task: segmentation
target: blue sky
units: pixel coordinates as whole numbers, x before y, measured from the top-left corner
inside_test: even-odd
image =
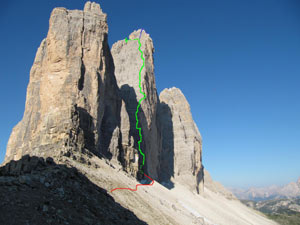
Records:
[[[126,38],[133,30],[143,28],[152,36],[155,48],[155,70],[158,92],[168,87],[176,86],[182,90],[191,106],[193,116],[203,137],[203,159],[204,165],[215,179],[227,186],[242,187],[287,183],[296,180],[300,173],[300,45],[300,2],[296,0],[233,0],[163,1],[159,0],[145,1],[98,1],[108,17],[110,47],[115,41]],[[38,47],[42,39],[47,35],[49,17],[53,7],[65,7],[71,9],[83,9],[84,1],[72,0],[30,1],[3,1],[0,11],[1,82],[0,95],[1,108],[0,115],[0,162],[4,158],[6,146],[11,130],[23,116],[26,90],[29,79],[29,73]]]

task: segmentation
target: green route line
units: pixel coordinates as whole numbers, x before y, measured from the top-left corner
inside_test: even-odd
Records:
[[[131,40],[137,40],[139,45],[139,48],[138,48],[141,54],[141,58],[143,62],[143,63],[139,71],[139,92],[144,96],[138,101],[138,105],[135,113],[136,121],[136,128],[139,132],[139,136],[138,147],[140,154],[143,156],[142,165],[140,165],[140,171],[138,171],[152,181],[151,182],[150,184],[137,184],[135,188],[136,189],[126,188],[116,188],[111,190],[111,192],[115,191],[116,190],[126,190],[137,191],[139,185],[140,186],[151,186],[154,184],[154,180],[147,175],[143,172],[142,167],[144,166],[145,160],[145,154],[142,152],[141,147],[142,138],[141,127],[138,127],[139,120],[138,119],[138,112],[141,105],[141,102],[146,98],[146,94],[142,91],[141,78],[141,73],[145,65],[145,60],[143,56],[143,53],[141,49],[141,45],[140,38],[133,39],[129,39],[129,41],[126,37],[125,40],[126,43]],[[142,33],[143,29],[141,32]]]
[[[143,62],[143,63],[139,71],[139,92],[144,96],[139,100],[138,104],[137,109],[135,113],[136,121],[136,128],[139,132],[139,135],[140,139],[138,142],[138,148],[140,153],[143,157],[142,165],[140,167],[141,172],[143,175],[142,167],[144,166],[145,162],[145,155],[142,151],[141,148],[142,136],[141,131],[141,127],[138,127],[139,120],[138,119],[138,112],[141,105],[141,103],[145,98],[146,100],[146,94],[142,91],[141,82],[141,73],[145,65],[145,60],[143,56],[143,53],[141,49],[141,43],[139,38],[133,39],[129,39],[129,41],[126,37],[125,40],[126,43],[131,40],[137,40],[139,45],[138,51],[139,50],[141,54],[141,58]]]

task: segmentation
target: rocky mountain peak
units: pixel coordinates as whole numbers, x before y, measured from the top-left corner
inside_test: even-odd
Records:
[[[160,122],[162,129],[162,145],[164,150],[162,153],[162,164],[164,168],[162,174],[164,178],[171,177],[175,182],[179,182],[190,187],[193,191],[196,189],[198,193],[203,192],[204,185],[204,181],[203,179],[204,175],[202,161],[202,139],[199,131],[193,120],[189,104],[180,89],[174,87],[169,89],[164,89],[159,96],[160,102],[160,109],[159,113],[160,117]]]
[[[149,34],[140,29],[132,32],[128,37],[115,43],[110,50],[108,43],[108,27],[105,14],[97,3],[87,2],[82,10],[70,10],[63,8],[55,8],[51,13],[48,35],[41,43],[37,51],[31,71],[27,91],[24,116],[14,128],[8,141],[4,167],[0,167],[0,224],[139,224],[273,224],[240,204],[222,185],[212,180],[202,163],[202,137],[193,119],[189,103],[180,89],[176,88],[165,89],[158,95],[156,87],[153,56],[154,50],[153,42]],[[141,187],[146,178],[141,171],[154,180],[154,185]],[[119,190],[134,188],[135,184],[139,191]],[[139,149],[138,140],[142,140]],[[141,128],[141,135],[136,128]]]
[[[154,179],[163,182],[178,182],[189,187],[199,193],[203,192],[202,142],[200,133],[192,118],[189,104],[181,91],[177,88],[165,89],[158,97],[154,72],[154,62],[153,58],[154,50],[153,42],[149,34],[140,29],[132,32],[128,38],[117,42],[109,49],[107,38],[108,28],[106,20],[106,14],[102,12],[99,4],[87,2],[83,10],[68,10],[64,8],[55,8],[51,13],[48,35],[42,42],[37,52],[34,63],[30,72],[30,81],[28,85],[24,117],[13,130],[7,146],[5,161],[17,160],[26,154],[47,157],[73,156],[79,152],[84,153],[92,153],[99,157],[104,157],[116,165],[121,165],[124,170],[136,178],[141,165],[144,172]],[[146,97],[141,103],[138,113],[138,127],[142,128],[142,138],[141,149],[137,148],[140,137],[136,128],[136,113],[139,100],[143,97],[142,91]],[[143,165],[143,157],[140,151],[145,154],[145,161]]]
[[[56,8],[52,11],[49,23],[49,30],[47,36],[42,42],[37,52],[34,63],[30,72],[30,79],[27,90],[25,110],[23,118],[13,130],[7,146],[5,161],[13,159],[17,160],[24,154],[34,154],[40,156],[58,154],[59,150],[63,151],[69,149],[87,149],[96,153],[100,151],[101,124],[104,113],[105,100],[108,96],[105,90],[112,89],[111,93],[116,92],[116,86],[110,80],[114,78],[107,39],[107,30],[106,15],[100,12],[100,6],[94,3],[86,3],[87,14],[79,10],[69,10],[62,8]]]
[[[128,35],[129,39],[135,39],[139,38],[141,42],[147,41],[151,41],[149,42],[153,43],[151,37],[150,36],[146,31],[147,30],[141,29],[137,29],[139,30],[135,30],[130,34]],[[153,48],[153,44],[152,45],[152,50]]]
[[[141,164],[143,159],[139,153],[138,144],[139,136],[136,127],[136,120],[135,113],[140,99],[144,96],[141,92],[145,93],[146,98],[141,103],[139,110],[139,125],[142,129],[143,142],[141,144],[141,149],[145,154],[145,167],[148,172],[154,179],[158,179],[159,175],[159,157],[161,149],[161,144],[157,122],[157,115],[158,97],[156,87],[154,72],[153,54],[154,50],[152,39],[145,31],[138,30],[130,33],[128,41],[124,39],[117,42],[112,46],[111,50],[115,67],[115,75],[118,86],[120,90],[120,94],[122,101],[121,115],[122,147],[122,154],[126,155],[124,163],[127,171],[131,171],[133,174],[137,174],[137,164]],[[139,42],[142,44],[139,50]],[[138,37],[141,37],[138,42]]]
[[[100,15],[105,15],[105,16],[107,15],[103,13],[101,7],[100,9],[100,5],[94,2],[87,1],[84,6],[84,10],[83,10],[85,13],[88,12]]]

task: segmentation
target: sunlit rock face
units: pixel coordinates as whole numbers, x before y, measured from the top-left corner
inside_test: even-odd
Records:
[[[90,152],[100,157],[106,157],[112,164],[121,166],[128,173],[138,178],[142,178],[141,170],[157,181],[180,182],[201,194],[203,187],[202,143],[200,134],[192,118],[189,104],[180,90],[176,88],[166,89],[158,97],[155,80],[153,55],[154,51],[152,40],[145,30],[138,30],[131,33],[128,38],[115,43],[110,50],[107,42],[108,30],[106,15],[102,11],[99,4],[87,2],[82,10],[68,10],[64,8],[55,8],[51,14],[48,33],[38,49],[30,74],[30,80],[28,85],[24,116],[13,130],[7,146],[5,163],[13,159],[17,160],[26,154],[45,157],[70,156],[74,152]],[[137,145],[140,138],[137,127],[141,127],[142,141],[140,150]],[[139,122],[136,121],[136,113],[139,102],[145,93],[145,98],[141,103],[137,115]],[[141,151],[145,156],[144,163]]]
[[[178,182],[190,187],[191,190],[195,190],[199,193],[203,193],[203,176],[202,153],[202,139],[199,131],[193,120],[189,105],[183,93],[177,88],[172,88],[168,89],[164,89],[159,96],[160,102],[160,109],[159,114],[161,127],[163,151],[162,152],[162,169],[161,175],[163,180],[170,178],[175,182]]]
[[[158,98],[155,81],[154,70],[153,55],[154,49],[152,40],[149,35],[145,31],[139,30],[130,34],[128,41],[123,40],[119,41],[113,45],[111,50],[115,66],[115,74],[121,97],[124,103],[121,113],[122,149],[122,153],[126,170],[136,174],[138,170],[138,164],[142,164],[142,156],[139,154],[138,145],[139,136],[136,127],[136,119],[135,114],[139,100],[144,97],[141,91],[144,92],[146,97],[141,103],[138,114],[139,123],[138,126],[142,128],[142,142],[141,149],[145,154],[145,162],[144,171],[146,171],[155,179],[159,178],[161,142],[160,133],[157,124],[157,112]],[[141,90],[139,87],[139,72],[141,80]],[[141,46],[139,50],[139,40],[132,40],[140,38]],[[144,67],[142,68],[143,63],[142,56],[145,61]]]
[[[113,66],[107,42],[107,35],[108,29],[105,15],[98,4],[87,2],[83,11],[77,10],[68,10],[64,8],[56,8],[52,11],[49,23],[49,29],[47,37],[43,40],[37,52],[30,74],[30,79],[27,90],[27,95],[24,115],[22,119],[13,130],[8,143],[5,162],[13,159],[17,160],[23,155],[27,153],[38,155],[54,154],[70,146],[80,149],[85,148],[95,152],[100,151],[100,147],[101,125],[104,113],[107,89],[113,90],[111,96],[117,89],[113,82]]]

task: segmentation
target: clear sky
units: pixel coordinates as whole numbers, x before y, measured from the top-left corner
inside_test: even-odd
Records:
[[[155,49],[155,64],[156,84],[159,92],[165,88],[176,86],[182,90],[191,106],[193,116],[203,137],[203,164],[210,172],[213,178],[227,186],[239,187],[258,186],[287,183],[296,180],[300,172],[300,0],[196,0],[174,1],[163,0],[140,1],[135,0],[125,1],[112,1],[104,0],[98,2],[108,17],[110,47],[115,41],[126,38],[134,30],[142,28],[153,38]],[[29,73],[38,47],[42,39],[47,35],[49,17],[53,7],[65,7],[71,9],[83,9],[84,1],[74,0],[42,0],[13,1],[1,2],[0,15],[1,78],[0,99],[1,104],[0,119],[0,162],[3,161],[7,142],[12,129],[23,116],[26,90],[29,79]]]

